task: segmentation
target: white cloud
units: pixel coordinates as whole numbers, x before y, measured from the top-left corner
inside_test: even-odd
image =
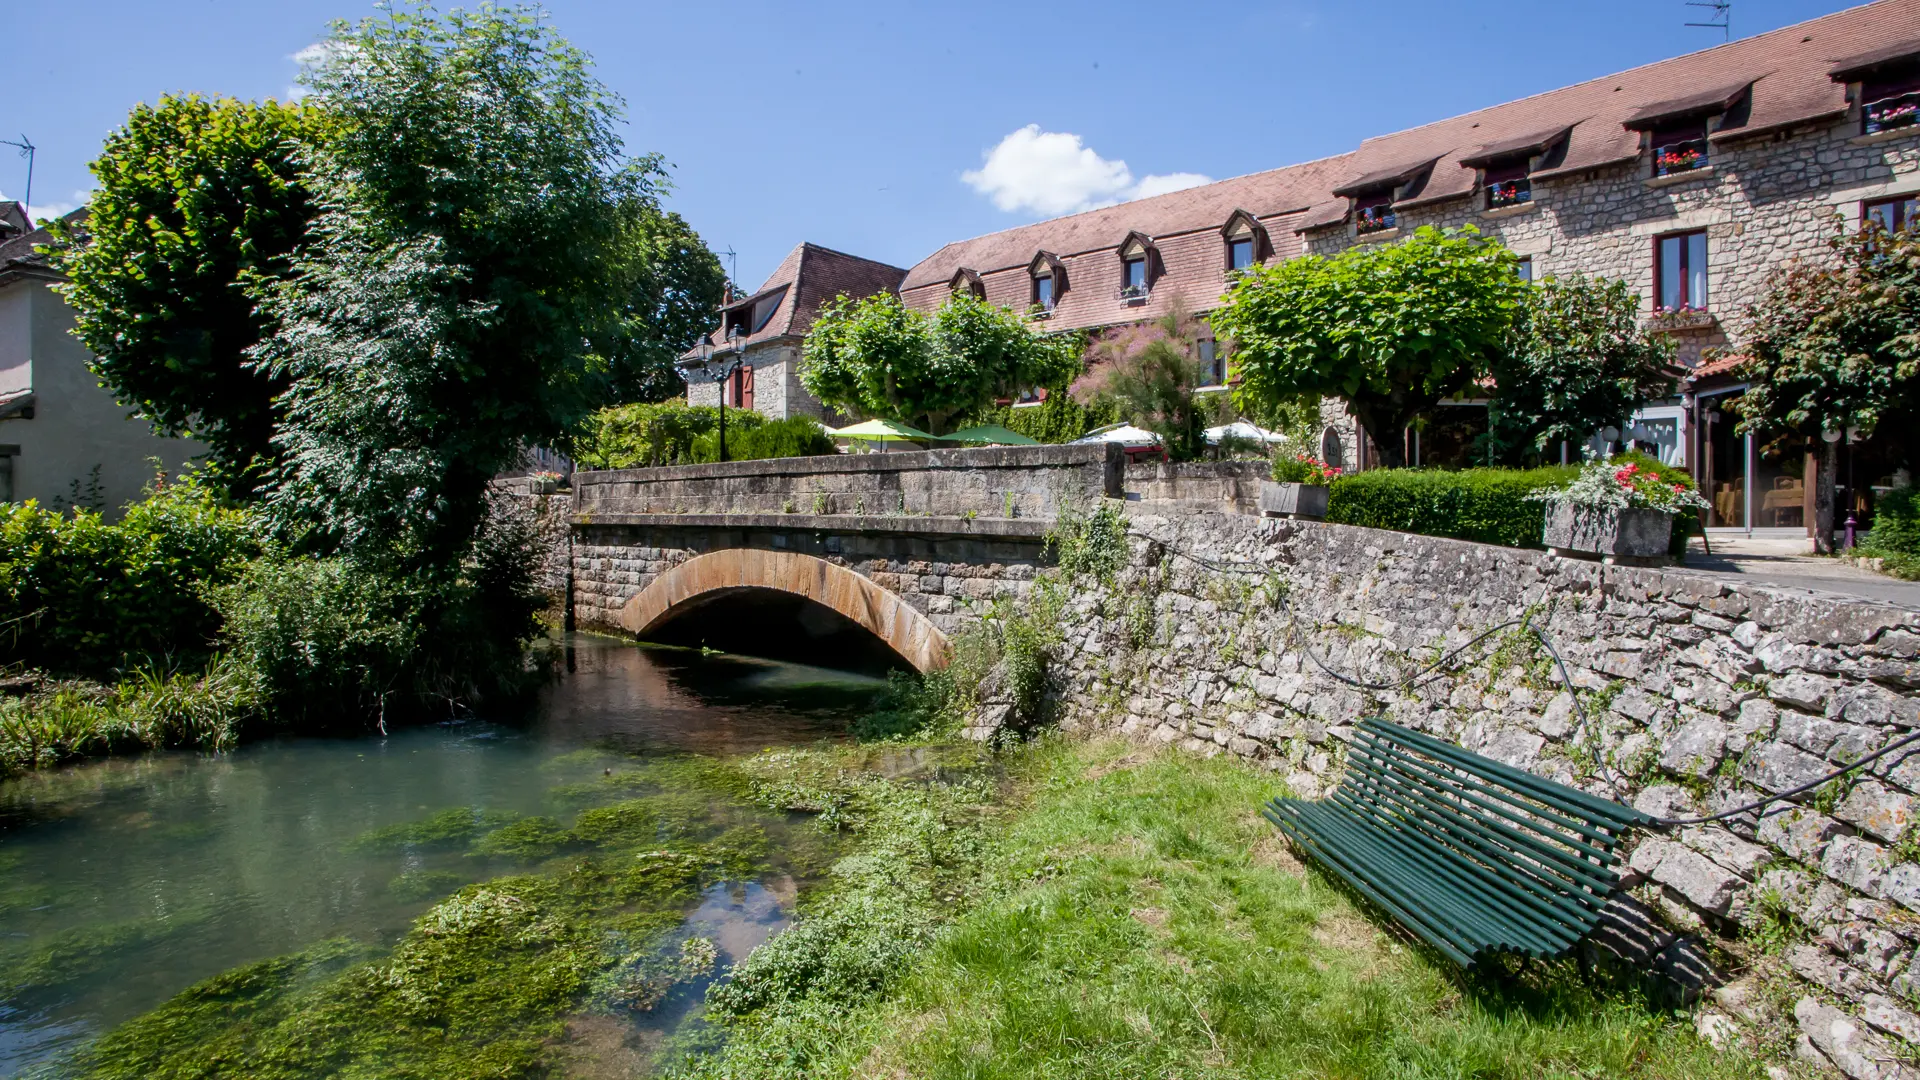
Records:
[[[295,83],[288,86],[285,97],[289,101],[297,101],[308,95],[309,91],[299,80],[303,79],[308,71],[327,62],[335,53],[339,46],[331,41],[323,41],[310,44],[285,58],[296,64],[300,70]]]
[[[1072,213],[1165,193],[1211,182],[1207,176],[1193,173],[1150,175],[1136,180],[1124,160],[1107,160],[1082,142],[1081,136],[1070,133],[1042,131],[1038,124],[1030,124],[1007,135],[999,144],[985,153],[982,167],[962,173],[962,179],[1005,212],[1026,211],[1048,216]]]
[[[71,193],[69,199],[64,201],[38,202],[30,204],[27,209],[30,218],[37,223],[64,216],[88,202],[92,193],[90,189],[77,189]],[[11,201],[14,197],[0,189],[0,201]]]

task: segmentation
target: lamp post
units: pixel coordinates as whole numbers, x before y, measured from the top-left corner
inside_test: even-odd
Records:
[[[746,336],[737,324],[729,329],[727,336],[728,344],[725,355],[730,359],[718,359],[721,355],[711,343],[703,340],[699,347],[702,370],[709,378],[717,382],[719,390],[718,461],[727,461],[725,433],[726,382],[742,363],[746,346]]]

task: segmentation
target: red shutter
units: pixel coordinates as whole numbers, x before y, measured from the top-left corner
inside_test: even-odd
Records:
[[[743,365],[740,374],[739,406],[744,409],[752,409],[754,405],[754,381],[755,371],[753,367]]]

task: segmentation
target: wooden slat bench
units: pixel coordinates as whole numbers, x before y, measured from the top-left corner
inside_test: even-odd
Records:
[[[1465,967],[1488,953],[1508,952],[1540,957],[1561,956],[1593,929],[1618,882],[1616,847],[1625,828],[1654,824],[1654,819],[1633,809],[1538,777],[1379,718],[1367,718],[1357,726],[1341,784],[1324,800],[1272,799],[1262,813],[1306,853],[1443,954]]]

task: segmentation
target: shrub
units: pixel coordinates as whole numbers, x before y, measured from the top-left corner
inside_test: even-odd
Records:
[[[1542,544],[1544,505],[1526,498],[1532,491],[1568,484],[1578,471],[1570,466],[1524,470],[1488,468],[1453,471],[1391,469],[1375,470],[1337,478],[1330,486],[1327,521],[1460,539],[1505,546],[1539,548]]]
[[[219,620],[202,595],[203,585],[230,582],[259,548],[248,513],[225,504],[218,495],[196,482],[165,483],[161,480],[115,524],[89,509],[63,513],[40,508],[33,502],[0,508],[0,651],[5,659],[60,671],[102,674],[140,658],[169,657],[176,663],[197,664],[209,655]]]
[[[1041,404],[1022,406],[995,406],[979,410],[959,426],[998,425],[1043,443],[1070,443],[1096,429],[1120,422],[1122,418],[1118,402],[1105,397],[1087,405],[1076,401],[1064,390],[1052,390]]]
[[[692,463],[694,440],[717,429],[720,409],[713,406],[688,406],[683,400],[653,404],[632,404],[598,410],[587,418],[571,449],[577,463],[583,468],[605,469],[666,466]],[[766,421],[759,413],[734,409],[727,416],[730,444],[736,432],[748,431]]]
[[[838,453],[834,443],[816,421],[807,417],[794,417],[782,420],[760,422],[735,430],[731,413],[728,420],[727,459],[742,460],[828,455]],[[691,460],[698,462],[718,461],[718,430],[695,439],[691,448]]]
[[[1895,489],[1880,497],[1875,505],[1873,526],[1869,534],[1869,547],[1877,554],[1920,556],[1920,499],[1916,499],[1916,489],[1911,487]]]

